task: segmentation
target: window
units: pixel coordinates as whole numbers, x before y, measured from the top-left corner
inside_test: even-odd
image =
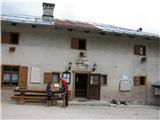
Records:
[[[134,46],[134,54],[136,55],[145,56],[146,54],[146,47],[142,45],[138,45]]]
[[[87,45],[86,40],[87,39],[76,38],[72,38],[71,44],[71,48],[75,49],[86,50]]]
[[[134,79],[134,86],[146,85],[145,84],[146,79],[145,76],[135,76]]]
[[[18,44],[19,36],[19,34],[17,33],[11,33],[11,41],[9,41],[13,44]]]
[[[107,75],[101,75],[100,79],[101,81],[101,85],[107,85]]]
[[[79,39],[79,49],[85,50],[86,48],[86,40],[82,39]]]
[[[59,83],[59,79],[60,73],[57,73],[53,72],[52,75],[52,79],[54,82],[55,83]]]
[[[62,73],[62,77],[66,80],[67,84],[70,84],[71,80],[71,73],[67,71],[66,71]]]
[[[19,33],[13,32],[2,32],[2,43],[14,44],[18,44],[19,42]]]
[[[59,83],[59,79],[60,73],[58,72],[45,72],[44,75],[44,83],[49,83],[50,81],[54,81],[54,83]]]
[[[142,76],[140,78],[140,85],[145,85],[145,78],[146,77]]]
[[[90,85],[98,85],[99,83],[98,84],[99,76],[93,75],[95,76],[90,76]]]
[[[19,75],[19,67],[17,66],[3,66],[2,84],[5,85],[9,85],[10,86],[14,85],[18,85]]]

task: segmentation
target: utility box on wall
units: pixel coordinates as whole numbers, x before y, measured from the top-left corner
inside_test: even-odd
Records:
[[[159,96],[160,96],[160,80],[153,82],[152,85],[154,89],[154,95]]]
[[[154,95],[160,96],[160,87],[154,87]]]

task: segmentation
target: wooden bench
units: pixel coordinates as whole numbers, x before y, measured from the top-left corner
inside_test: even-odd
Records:
[[[41,90],[25,89],[17,89],[19,90],[14,90],[14,96],[11,97],[11,99],[15,100],[19,103],[24,104],[26,102],[46,102],[47,100],[47,94],[46,90]],[[54,93],[54,96],[52,98],[52,102],[55,106],[57,104],[57,100],[58,100],[62,99],[59,97],[59,92],[57,89]]]

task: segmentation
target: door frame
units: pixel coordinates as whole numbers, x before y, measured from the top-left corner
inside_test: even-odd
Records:
[[[72,79],[73,77],[73,81],[72,90],[74,92],[70,93],[73,95],[71,95],[74,100],[75,96],[75,84],[76,74],[85,74],[89,75],[90,73],[90,71],[82,70],[73,70],[72,72],[73,74],[73,76]],[[87,82],[88,84],[88,79]],[[87,91],[88,91],[88,90],[87,89]]]

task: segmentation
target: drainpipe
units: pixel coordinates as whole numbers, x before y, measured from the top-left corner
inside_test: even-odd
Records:
[[[147,103],[147,85],[148,81],[147,83],[148,79],[147,81],[147,75],[145,75],[145,83],[146,81],[145,88],[145,99],[144,97],[145,101],[145,106]]]

